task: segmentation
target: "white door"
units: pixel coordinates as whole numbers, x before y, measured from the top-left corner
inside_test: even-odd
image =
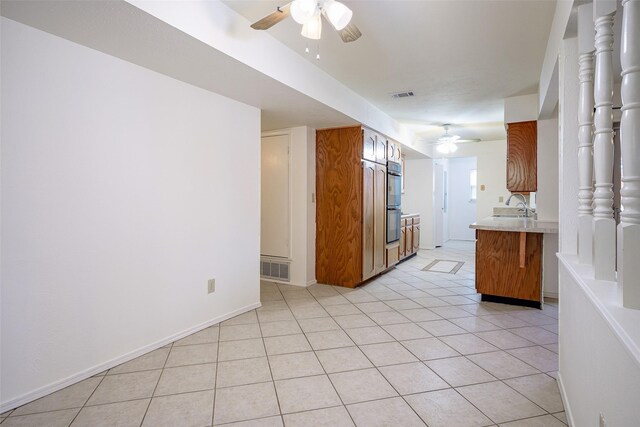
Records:
[[[290,258],[290,188],[289,135],[277,135],[262,138],[261,143],[261,255],[275,257]]]
[[[435,164],[434,167],[434,229],[435,246],[437,247],[442,246],[443,242],[444,230],[444,173],[443,166],[439,164]]]

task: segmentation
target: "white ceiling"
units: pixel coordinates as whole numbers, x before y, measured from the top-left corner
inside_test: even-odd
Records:
[[[356,43],[344,44],[329,25],[324,25],[322,38],[319,44],[321,60],[315,61],[316,43],[300,36],[300,26],[290,18],[267,30],[270,34],[333,76],[399,121],[411,124],[421,139],[434,139],[442,134],[441,123],[453,123],[453,132],[467,138],[504,139],[503,114],[503,98],[513,96],[535,93],[555,7],[555,0],[412,0],[343,0],[354,12],[353,21],[364,34]],[[268,14],[287,1],[257,0],[225,0],[226,4],[252,22]],[[414,90],[415,98],[391,99],[390,92]],[[303,50],[308,45],[312,54],[306,55]]]

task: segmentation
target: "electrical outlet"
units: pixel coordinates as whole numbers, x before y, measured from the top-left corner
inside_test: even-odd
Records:
[[[599,415],[599,427],[606,427],[606,420],[601,412]]]
[[[504,198],[503,196],[499,196],[498,201],[500,203],[504,202]]]
[[[215,292],[215,279],[212,279],[208,280],[208,293],[212,293]]]

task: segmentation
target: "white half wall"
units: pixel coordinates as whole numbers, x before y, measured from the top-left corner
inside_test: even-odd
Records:
[[[470,174],[472,170],[477,170],[477,163],[475,157],[466,157],[464,158],[453,158],[449,159],[449,207],[448,212],[449,234],[449,238],[453,240],[471,240],[475,241],[475,231],[468,226],[476,221],[476,201],[471,199]]]
[[[1,152],[1,283],[1,412],[155,348],[184,335],[259,305],[260,111],[254,108],[4,18],[1,22]],[[207,279],[216,278],[216,293],[207,294]]]
[[[404,172],[405,191],[402,197],[402,211],[405,213],[416,213],[420,214],[421,222],[421,227],[420,248],[431,249],[435,248],[434,231],[433,199],[434,195],[433,170],[433,159],[406,159]]]
[[[640,311],[622,307],[622,288],[614,282],[594,281],[592,267],[578,264],[576,255],[562,255],[560,265],[560,289],[561,295],[559,315],[559,378],[567,415],[572,426],[587,427],[600,427],[599,419],[602,414],[608,426],[637,426],[640,419],[640,408],[638,401],[640,388]]]

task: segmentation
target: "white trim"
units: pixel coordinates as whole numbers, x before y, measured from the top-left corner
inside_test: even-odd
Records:
[[[257,308],[261,307],[261,303],[257,302],[220,316],[167,337],[148,345],[139,348],[135,350],[70,376],[62,380],[54,382],[50,384],[5,402],[0,403],[0,414],[13,409],[83,380],[128,361],[199,331],[228,319]]]
[[[546,298],[550,298],[559,299],[559,293],[555,292],[544,291],[543,294],[544,297]]]
[[[557,380],[561,397],[563,404],[565,413],[569,426],[574,426],[573,418],[571,408],[568,400],[566,396],[566,392],[562,378],[561,372],[558,372],[557,376]]]
[[[304,288],[306,288],[315,283],[317,283],[314,281],[307,284],[290,282],[281,281],[269,278],[269,279],[265,278],[261,278],[261,281],[273,283],[278,284],[293,286]]]

